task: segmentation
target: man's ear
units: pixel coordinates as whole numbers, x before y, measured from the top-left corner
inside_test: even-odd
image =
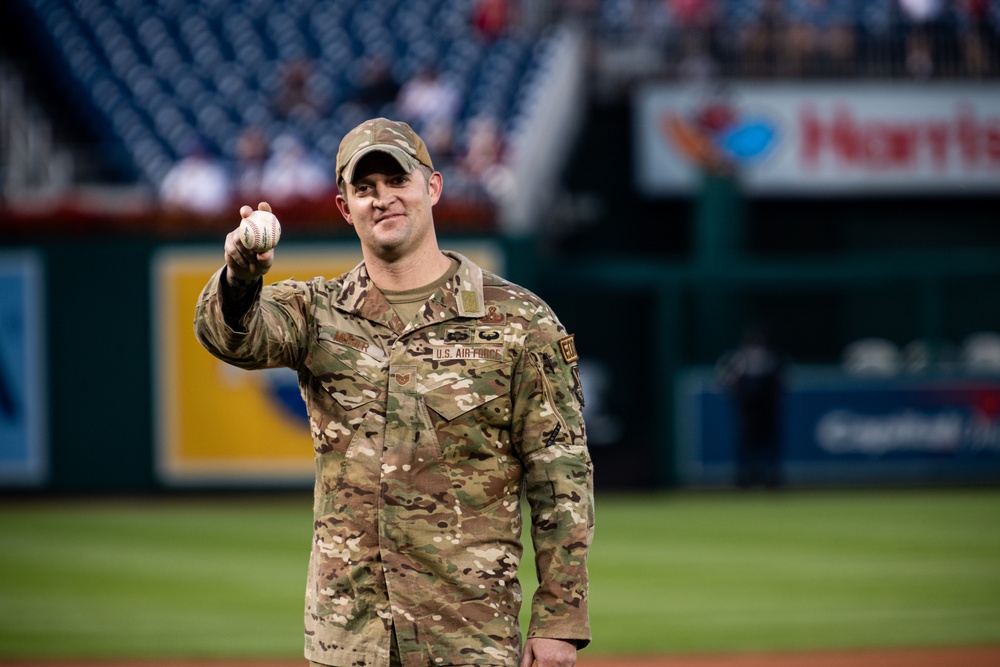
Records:
[[[440,198],[443,188],[443,177],[440,172],[434,171],[430,176],[428,180],[428,187],[431,199],[432,205],[436,204]]]
[[[348,224],[353,225],[350,212],[346,199],[342,194],[338,194],[335,199],[337,207],[341,214]]]

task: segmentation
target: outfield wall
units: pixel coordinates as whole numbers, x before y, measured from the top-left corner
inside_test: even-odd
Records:
[[[776,443],[783,482],[793,486],[884,483],[931,484],[962,482],[994,482],[1000,480],[1000,373],[974,374],[958,370],[896,374],[891,377],[866,377],[845,373],[837,367],[793,369],[788,375],[779,405],[779,426]],[[735,483],[739,425],[733,397],[720,385],[714,368],[695,368],[679,373],[677,387],[677,435],[676,446],[678,483],[687,486],[727,486]]]
[[[0,488],[79,493],[137,493],[175,488],[306,487],[310,478],[306,430],[286,408],[295,387],[279,375],[235,372],[200,354],[191,332],[194,295],[221,259],[221,248],[203,239],[181,240],[111,234],[88,238],[78,235],[28,240],[0,252],[3,383],[0,408]],[[765,313],[793,360],[835,362],[844,344],[857,337],[883,332],[900,342],[919,337],[955,340],[976,330],[1000,331],[1000,309],[989,308],[1000,285],[1000,256],[987,250],[818,261],[746,260],[711,269],[684,261],[603,260],[581,263],[568,256],[544,252],[532,242],[488,237],[445,238],[442,245],[482,253],[479,259],[542,294],[577,338],[587,399],[586,413],[599,488],[655,488],[685,483],[690,477],[677,467],[674,377],[682,368],[710,362],[737,341],[743,321],[751,313]],[[290,260],[301,251],[301,272],[312,273],[332,261],[338,271],[355,261],[356,241],[342,237],[315,241],[290,239],[282,257]],[[267,430],[253,429],[227,444],[221,434],[237,432],[238,409],[248,401],[264,406]],[[853,481],[830,472],[823,482]],[[895,475],[868,481],[899,481]]]

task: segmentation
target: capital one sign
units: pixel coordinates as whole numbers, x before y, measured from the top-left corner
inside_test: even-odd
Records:
[[[696,189],[702,169],[726,168],[738,174],[748,192],[771,194],[853,194],[962,193],[979,194],[1000,192],[1000,84],[919,85],[886,83],[846,85],[734,85],[727,89],[660,86],[649,87],[637,93],[635,133],[638,187],[650,195],[682,194]]]

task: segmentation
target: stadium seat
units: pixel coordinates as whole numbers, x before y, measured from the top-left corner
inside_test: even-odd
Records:
[[[136,177],[154,184],[164,159],[176,159],[195,135],[224,151],[223,159],[231,159],[236,136],[247,126],[260,126],[271,139],[291,129],[314,139],[313,146],[332,162],[339,143],[327,137],[339,135],[359,120],[386,109],[363,109],[349,103],[358,85],[352,75],[364,57],[380,56],[393,65],[393,76],[400,85],[426,64],[434,64],[458,89],[465,100],[454,134],[460,138],[470,117],[485,113],[501,119],[515,116],[526,98],[522,90],[539,58],[533,56],[534,41],[503,39],[489,46],[477,40],[470,21],[471,4],[463,0],[390,0],[378,3],[343,0],[333,3],[310,0],[247,0],[238,4],[222,0],[203,0],[196,4],[180,0],[93,0],[81,3],[68,0],[21,0],[30,6],[62,52],[53,56],[90,98],[74,102],[85,110],[92,107],[96,124],[109,128],[133,162]],[[329,118],[276,118],[271,107],[284,62],[306,58],[316,66],[308,88],[322,104]],[[155,143],[157,156],[151,160],[148,152]]]

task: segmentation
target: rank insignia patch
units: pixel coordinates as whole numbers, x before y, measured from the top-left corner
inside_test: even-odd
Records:
[[[415,377],[415,367],[396,367],[391,374],[393,380],[398,387],[403,388],[412,388]]]
[[[578,361],[579,357],[575,344],[575,334],[570,334],[570,335],[558,341],[561,353],[566,363],[572,363]]]

